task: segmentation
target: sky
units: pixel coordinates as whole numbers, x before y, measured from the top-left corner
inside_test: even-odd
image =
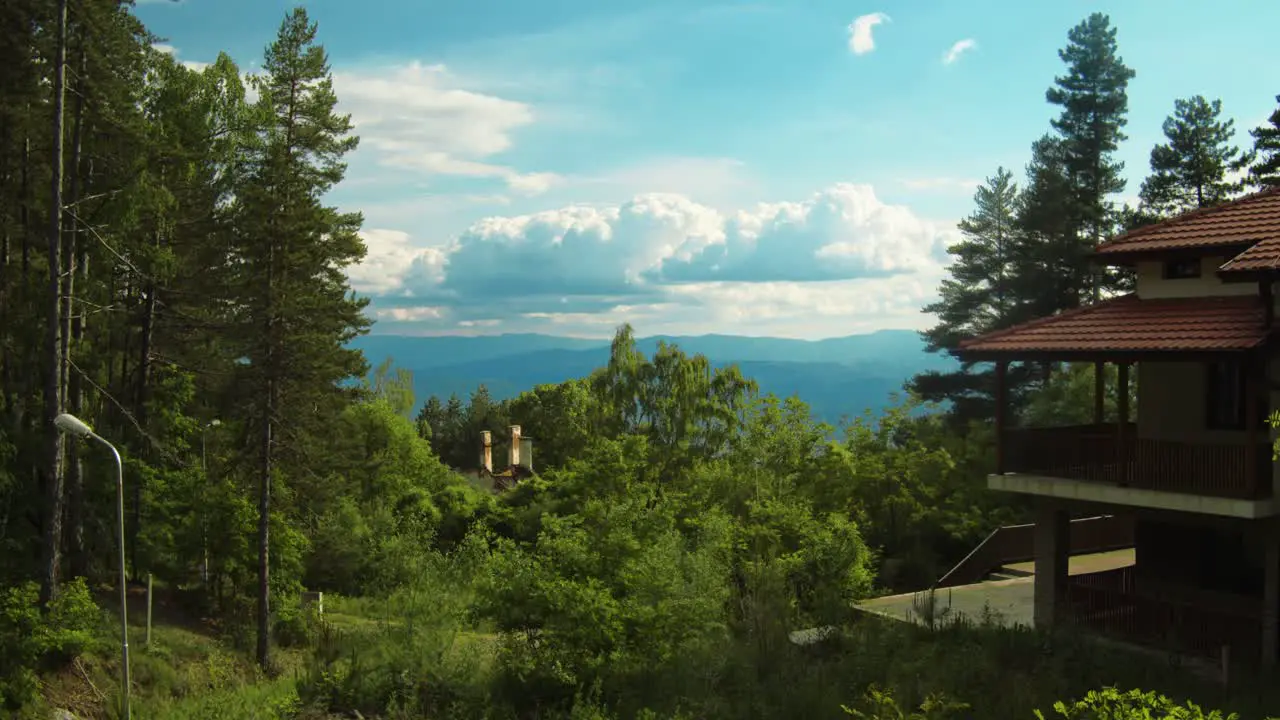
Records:
[[[354,289],[370,298],[374,332],[412,335],[534,333],[603,338],[628,321],[639,335],[713,333],[814,339],[934,324],[921,308],[935,298],[957,222],[971,211],[975,187],[1003,165],[1022,177],[1031,143],[1048,130],[1054,110],[1043,93],[1065,69],[1057,56],[1070,28],[1095,11],[1107,12],[1118,29],[1121,56],[1138,73],[1130,85],[1129,138],[1120,150],[1130,185],[1116,200],[1133,200],[1174,99],[1199,94],[1222,100],[1242,146],[1275,108],[1280,82],[1269,47],[1280,18],[1280,2],[1233,0],[1201,3],[1142,0],[1031,2],[1015,0],[750,1],[652,0],[321,0],[303,2],[329,55],[341,111],[350,114],[361,141],[329,203],[363,212],[367,258],[348,272]],[[293,2],[275,0],[139,0],[135,12],[179,59],[196,68],[225,52],[252,73]]]

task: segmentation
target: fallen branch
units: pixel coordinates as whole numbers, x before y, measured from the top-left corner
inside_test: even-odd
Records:
[[[76,658],[73,663],[75,667],[79,672],[81,676],[97,696],[99,701],[106,702],[106,697],[96,686],[90,678],[82,663],[80,658]]]

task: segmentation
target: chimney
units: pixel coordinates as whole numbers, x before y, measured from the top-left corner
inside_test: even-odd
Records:
[[[533,439],[529,437],[525,436],[520,438],[520,457],[525,468],[532,472],[533,470]]]
[[[520,453],[521,429],[519,425],[510,425],[510,436],[511,438],[509,456],[509,465],[516,466],[520,464]]]
[[[492,451],[491,434],[488,430],[480,432],[481,440],[481,454],[480,463],[482,472],[492,474]]]

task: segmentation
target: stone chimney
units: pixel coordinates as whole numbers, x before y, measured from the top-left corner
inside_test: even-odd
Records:
[[[525,468],[532,472],[533,470],[533,439],[523,435],[520,440],[520,458]]]
[[[482,472],[492,474],[492,449],[491,434],[488,430],[480,432],[481,442],[481,452],[480,465]]]
[[[518,466],[520,462],[521,429],[519,425],[510,425],[510,435],[509,466]]]

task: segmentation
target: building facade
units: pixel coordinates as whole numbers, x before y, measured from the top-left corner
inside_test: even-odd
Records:
[[[1225,656],[1274,668],[1280,645],[1280,471],[1271,456],[1275,434],[1266,421],[1272,408],[1280,408],[1280,355],[1275,337],[1275,300],[1272,289],[1280,269],[1280,188],[1148,226],[1097,246],[1094,259],[1101,264],[1132,268],[1136,277],[1136,291],[962,342],[956,354],[965,360],[996,363],[998,465],[988,479],[990,489],[1032,496],[1036,501],[1035,624],[1071,622],[1126,639],[1216,658]],[[1009,417],[1005,379],[1010,363],[1088,362],[1095,366],[1094,423],[1071,427],[1021,427]],[[1134,566],[1072,577],[1067,571],[1071,515],[1130,515],[1134,524]],[[1117,366],[1117,419],[1104,416],[1106,365]],[[1136,383],[1136,407],[1129,407],[1129,384]]]

